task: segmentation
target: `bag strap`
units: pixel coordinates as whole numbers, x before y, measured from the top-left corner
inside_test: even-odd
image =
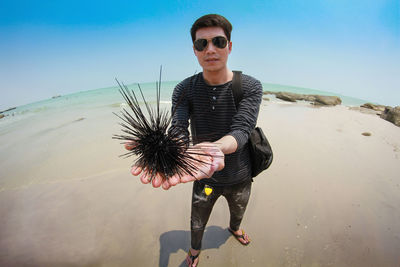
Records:
[[[241,71],[233,71],[232,88],[233,95],[235,102],[236,109],[238,109],[239,104],[243,97],[242,82]]]

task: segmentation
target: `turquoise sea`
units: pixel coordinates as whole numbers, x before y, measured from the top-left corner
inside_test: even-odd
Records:
[[[35,117],[35,115],[45,115],[57,113],[69,112],[73,111],[77,113],[87,110],[113,112],[117,111],[124,106],[124,101],[118,90],[119,86],[110,87],[79,92],[48,99],[40,101],[17,107],[18,108],[2,113],[6,116],[0,120],[0,127],[8,125],[26,119],[30,119]],[[367,102],[365,100],[349,97],[333,93],[311,89],[277,84],[263,83],[263,87],[264,91],[284,91],[296,93],[309,94],[332,95],[339,96],[342,100],[342,105],[351,106],[358,106]],[[161,105],[169,104],[173,89],[179,81],[162,82],[161,89]],[[149,103],[154,105],[156,102],[156,82],[150,83],[142,83],[140,86],[146,99]],[[143,102],[137,84],[131,84],[127,87],[134,90],[137,95],[139,102]]]

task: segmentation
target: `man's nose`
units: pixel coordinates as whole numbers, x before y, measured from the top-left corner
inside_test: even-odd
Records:
[[[209,42],[206,48],[206,53],[211,53],[215,52],[217,48],[216,48],[212,42],[213,41],[209,41]]]

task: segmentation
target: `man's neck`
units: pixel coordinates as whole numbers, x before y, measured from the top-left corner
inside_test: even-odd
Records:
[[[218,71],[212,72],[214,71],[203,71],[203,77],[206,82],[210,85],[218,85],[226,83],[232,80],[233,76],[233,72],[231,71],[227,68],[223,69],[225,70]]]

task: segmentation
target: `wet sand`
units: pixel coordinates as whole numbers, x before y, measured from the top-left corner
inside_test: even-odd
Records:
[[[270,168],[254,179],[252,196],[242,225],[253,241],[250,246],[242,247],[226,230],[229,219],[228,207],[224,199],[219,199],[212,213],[204,238],[200,266],[400,266],[400,128],[374,115],[351,110],[344,106],[315,108],[304,103],[292,104],[264,101],[258,123],[264,129],[274,149],[274,162]],[[124,151],[111,136],[119,132],[118,119],[108,110],[85,114],[68,113],[61,119],[56,116],[26,127],[23,131],[4,133],[0,142],[0,266],[182,266],[190,241],[189,227],[191,184],[183,184],[166,191],[142,184],[129,173],[130,159],[117,158]],[[370,132],[372,136],[363,136],[362,132]]]

